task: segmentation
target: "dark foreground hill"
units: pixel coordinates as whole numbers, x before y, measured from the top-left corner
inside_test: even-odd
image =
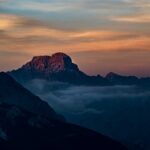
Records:
[[[62,116],[57,114],[46,102],[42,100],[38,97],[33,94],[28,90],[26,89],[21,85],[17,82],[10,76],[5,73],[1,72],[0,75],[0,103],[4,103],[12,105],[15,105],[20,107],[28,111],[33,113],[38,114],[45,116],[47,116],[53,118],[58,119],[58,120],[63,118]]]
[[[90,130],[77,126],[58,121],[30,113],[18,107],[11,105],[6,104],[2,103],[4,104],[0,104],[0,149],[3,150],[44,150],[81,150],[85,149],[92,150],[126,150],[126,148],[119,143],[112,140],[104,136]]]
[[[24,88],[18,83],[6,74],[4,73],[0,73],[0,149],[3,150],[63,150],[81,150],[86,149],[93,150],[126,150],[126,148],[119,143],[107,137],[93,131],[71,124],[62,121],[62,117],[61,117],[46,103],[41,100],[30,92]]]

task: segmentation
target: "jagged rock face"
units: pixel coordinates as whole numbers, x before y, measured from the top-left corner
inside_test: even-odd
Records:
[[[42,79],[50,81],[55,81],[66,82],[71,84],[80,85],[110,85],[110,84],[107,79],[102,78],[104,77],[98,76],[89,76],[83,72],[79,70],[78,66],[72,62],[71,58],[67,55],[63,53],[56,53],[51,56],[41,56],[33,57],[33,59],[31,61],[24,65],[20,68],[16,70],[7,73],[10,75],[22,84],[24,84],[29,81],[33,79]]]
[[[25,69],[30,69],[34,70],[41,71],[49,73],[54,73],[62,71],[79,71],[78,67],[76,66],[78,65],[73,64],[71,58],[67,55],[63,53],[57,53],[51,56],[39,56],[33,57],[32,61],[31,61],[22,67]]]

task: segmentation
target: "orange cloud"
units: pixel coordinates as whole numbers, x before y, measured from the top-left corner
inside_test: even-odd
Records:
[[[8,29],[14,27],[18,20],[18,18],[16,16],[12,15],[10,15],[0,14],[0,30],[3,30]]]
[[[100,30],[74,31],[70,31],[59,30],[51,28],[48,24],[44,24],[43,22],[26,18],[13,15],[0,15],[1,30],[0,35],[0,51],[8,50],[12,52],[20,51],[28,53],[30,55],[39,55],[50,54],[58,51],[62,51],[67,53],[84,51],[91,50],[102,51],[100,52],[106,51],[127,50],[132,50],[138,51],[145,50],[149,51],[150,43],[150,36],[146,34],[142,33],[130,32],[126,31]],[[26,58],[29,56],[25,56]]]
[[[150,23],[150,15],[148,14],[144,14],[146,15],[141,15],[127,16],[117,17],[113,18],[113,20],[117,21],[121,22],[119,21],[124,22],[137,23]]]
[[[9,70],[20,67],[20,65],[24,64],[27,60],[30,60],[32,56],[37,55],[50,55],[53,53],[60,51],[71,54],[74,60],[79,66],[82,70],[90,74],[95,74],[99,73],[104,75],[110,71],[113,71],[124,74],[127,73],[136,74],[145,76],[149,73],[147,69],[150,65],[149,59],[150,47],[150,38],[149,33],[131,31],[109,30],[100,29],[94,30],[75,31],[67,30],[68,31],[55,29],[50,26],[50,25],[40,21],[29,18],[21,17],[13,15],[0,15],[0,70]],[[79,53],[78,57],[74,57],[73,53]],[[88,52],[86,51],[91,51],[90,55],[87,56]],[[81,51],[83,54],[79,55]],[[88,57],[88,60],[84,59]]]

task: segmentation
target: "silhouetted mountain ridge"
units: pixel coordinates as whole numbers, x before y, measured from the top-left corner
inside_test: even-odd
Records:
[[[134,85],[138,84],[139,80],[136,76],[125,76],[112,72],[111,72],[107,74],[105,78],[109,80],[112,84],[123,85]]]
[[[144,86],[145,88],[150,86],[150,77],[143,77],[139,78],[135,76],[128,76],[122,75],[112,72],[108,73],[105,77],[111,84],[116,85],[131,85]]]
[[[100,76],[89,76],[83,72],[79,70],[78,66],[72,62],[72,60],[68,55],[58,52],[60,53],[56,53],[51,56],[39,56],[33,57],[33,59],[24,65],[20,68],[16,70],[10,72],[8,73],[18,81],[22,83],[30,80],[38,78],[39,79],[45,79],[50,81],[54,81],[67,82],[72,84],[81,85],[110,85],[109,81],[106,79]]]
[[[58,119],[60,117],[61,119],[61,116],[56,113],[46,102],[41,100],[40,98],[36,96],[26,89],[21,85],[18,83],[11,77],[5,73],[1,72],[0,75],[0,103],[6,103],[8,104],[17,106],[22,108],[28,111],[33,113]]]
[[[7,73],[9,74],[19,82],[23,84],[25,83],[23,82],[29,81],[33,79],[42,79],[50,81],[55,81],[66,82],[71,84],[80,85],[104,86],[109,85],[109,86],[114,85],[144,85],[149,86],[150,84],[150,78],[138,78],[135,76],[126,76],[111,72],[109,73],[104,77],[100,76],[101,75],[94,76],[90,76],[85,73],[81,71],[77,65],[73,63],[71,57],[66,54],[59,52],[60,53],[56,53],[51,56],[39,56],[33,57],[33,59],[24,65],[20,68]]]
[[[15,106],[2,103],[1,105],[0,103],[0,146],[1,150],[11,150],[9,149],[22,150],[57,150],[61,149],[62,150],[76,150],[76,149],[80,150],[85,149],[90,150],[94,149],[95,150],[100,150],[98,149],[105,150],[107,149],[112,150],[127,150],[124,146],[117,142],[102,135],[95,132],[75,125],[62,122],[48,118],[42,117],[39,116],[26,111]]]
[[[65,150],[73,150],[80,149],[78,150],[86,149],[93,150],[91,149],[100,150],[98,149],[104,150],[108,149],[113,150],[126,150],[126,148],[118,142],[115,141],[107,137],[93,131],[71,124],[65,122],[48,104],[27,90],[18,83],[11,77],[5,73],[0,73],[0,150],[8,150],[12,149],[17,150],[60,150],[58,149]]]

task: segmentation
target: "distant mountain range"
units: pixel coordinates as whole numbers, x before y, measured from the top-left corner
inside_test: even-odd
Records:
[[[45,79],[51,81],[56,81],[65,82],[78,85],[110,85],[109,81],[106,79],[100,76],[89,76],[79,70],[78,66],[72,62],[71,58],[67,55],[63,53],[57,53],[50,56],[41,56],[33,57],[33,59],[29,62],[27,63],[17,70],[15,70],[8,73],[18,81],[22,83],[33,79]]]
[[[119,143],[109,138],[90,130],[71,124],[65,122],[62,116],[58,115],[47,103],[43,101],[38,97],[34,95],[18,83],[11,77],[5,73],[0,73],[0,150],[8,150],[12,149],[19,150],[60,150],[58,149],[65,150],[77,150],[75,149],[82,150],[84,149],[89,150],[108,150],[106,149],[113,150],[126,150],[126,148]]]
[[[71,124],[66,123],[65,118],[61,115],[54,111],[47,103],[43,101],[38,97],[33,94],[28,90],[22,86],[31,81],[35,79],[40,79],[45,80],[49,83],[54,81],[63,82],[75,85],[94,86],[102,86],[125,85],[135,85],[145,87],[150,87],[150,78],[139,78],[135,76],[125,76],[117,74],[112,72],[108,73],[105,77],[99,75],[95,76],[90,76],[85,73],[81,71],[77,65],[73,63],[71,57],[63,53],[56,53],[51,56],[37,56],[35,57],[20,68],[6,73],[0,73],[0,148],[3,150],[7,150],[11,149],[20,150],[20,149],[27,150],[45,150],[49,149],[56,150],[60,149],[62,150],[89,149],[100,150],[98,149],[107,150],[105,149],[114,150],[122,150],[127,149],[119,143],[109,138],[90,130]]]
[[[24,65],[20,68],[7,73],[10,75],[19,82],[22,83],[26,82],[33,79],[42,79],[50,81],[55,81],[66,82],[71,84],[80,85],[94,85],[98,86],[117,85],[140,85],[149,86],[150,84],[150,78],[138,78],[135,76],[125,76],[121,75],[111,72],[106,75],[106,77],[103,77],[99,75],[95,76],[90,76],[81,71],[76,64],[73,63],[71,58],[67,55],[59,52],[60,53],[56,53],[51,56],[39,56],[33,57],[33,59],[29,62]]]
[[[125,76],[121,75],[111,72],[107,74],[105,78],[112,84],[115,85],[134,85],[145,86],[149,86],[150,84],[150,79],[149,77],[145,78],[139,78],[135,76]]]

